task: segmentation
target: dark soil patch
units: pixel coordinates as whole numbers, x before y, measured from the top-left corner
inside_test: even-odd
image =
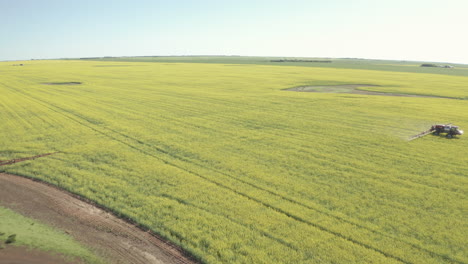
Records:
[[[22,264],[26,263],[31,264],[48,264],[52,263],[61,264],[68,264],[83,263],[76,260],[71,260],[57,254],[52,253],[48,252],[31,249],[21,246],[22,247],[14,246],[7,246],[6,248],[0,249],[0,263],[17,264]]]
[[[83,83],[81,82],[49,82],[47,83],[43,83],[41,84],[48,85],[79,85]]]
[[[343,85],[324,85],[306,86],[302,86],[286,89],[284,89],[288,91],[305,92],[311,92],[332,93],[353,93],[361,90],[355,90],[359,87],[378,87],[378,85],[364,84],[345,84]],[[368,91],[363,91],[366,92]]]
[[[457,98],[424,95],[408,94],[390,93],[371,91],[359,90],[358,87],[377,87],[380,85],[364,84],[346,84],[342,85],[325,85],[307,86],[303,86],[285,89],[285,91],[305,92],[328,93],[337,93],[356,94],[373,95],[388,96],[411,97],[436,98],[455,99]]]

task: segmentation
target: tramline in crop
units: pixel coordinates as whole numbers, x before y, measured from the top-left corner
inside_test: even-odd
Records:
[[[20,159],[53,152],[58,154],[1,167],[6,172],[40,179],[90,199],[124,217],[129,218],[179,245],[205,263],[401,263],[462,263],[467,261],[465,231],[466,177],[468,170],[465,155],[455,155],[443,160],[437,155],[426,155],[436,149],[443,149],[448,153],[465,153],[468,144],[465,138],[426,137],[407,143],[407,138],[435,123],[443,122],[448,118],[461,127],[466,127],[467,102],[461,99],[468,98],[467,77],[385,71],[283,66],[125,62],[125,67],[106,67],[123,64],[115,62],[72,61],[30,61],[23,68],[1,63],[0,102],[0,161]],[[429,95],[434,97],[404,97],[346,93],[292,92],[283,90],[290,87],[334,86],[363,83],[376,85],[352,88],[383,93]]]

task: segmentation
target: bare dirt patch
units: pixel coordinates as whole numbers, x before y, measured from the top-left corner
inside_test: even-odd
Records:
[[[78,85],[82,84],[82,82],[78,82],[72,81],[74,82],[51,82],[43,83],[41,84],[48,85]]]
[[[53,253],[30,249],[26,247],[9,246],[0,250],[0,264],[22,264],[26,263],[31,264],[48,264],[52,263],[57,264],[77,264],[81,262],[75,260],[71,260],[59,255]]]
[[[152,263],[197,263],[191,259],[178,247],[166,241],[150,231],[144,231],[140,228],[128,222],[118,218],[106,211],[76,196],[45,183],[40,182],[18,176],[0,173],[0,205],[13,210],[26,216],[48,224],[63,231],[94,250],[98,254],[111,263],[139,263],[143,264]]]
[[[285,91],[305,92],[326,93],[339,93],[354,94],[373,95],[388,96],[411,97],[436,98],[455,99],[455,98],[435,96],[424,95],[408,94],[390,93],[371,91],[359,90],[358,87],[378,87],[378,85],[366,84],[346,84],[342,85],[327,85],[307,86],[303,86],[285,89]]]

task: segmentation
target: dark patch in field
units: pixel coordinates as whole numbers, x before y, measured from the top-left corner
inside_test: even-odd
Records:
[[[131,67],[136,65],[93,65],[93,67]]]
[[[343,98],[358,99],[365,99],[368,97],[356,96],[340,96],[338,97]]]
[[[79,85],[83,83],[81,82],[76,82],[72,81],[74,82],[53,82],[43,83],[41,84],[48,85]]]
[[[345,84],[343,85],[327,85],[305,86],[301,86],[292,88],[284,89],[286,91],[305,92],[328,93],[339,93],[354,94],[373,95],[388,96],[411,97],[436,98],[455,99],[459,99],[457,98],[446,97],[438,96],[420,95],[414,94],[409,94],[389,93],[373,91],[368,91],[356,89],[359,87],[377,87],[380,85],[364,84]]]

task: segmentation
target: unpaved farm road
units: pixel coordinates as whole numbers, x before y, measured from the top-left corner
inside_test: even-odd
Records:
[[[196,263],[185,255],[181,249],[167,242],[148,232],[143,231],[137,227],[91,204],[84,202],[73,195],[46,184],[17,176],[0,173],[0,205],[64,231],[85,245],[91,248],[110,263],[140,264],[159,263]]]

